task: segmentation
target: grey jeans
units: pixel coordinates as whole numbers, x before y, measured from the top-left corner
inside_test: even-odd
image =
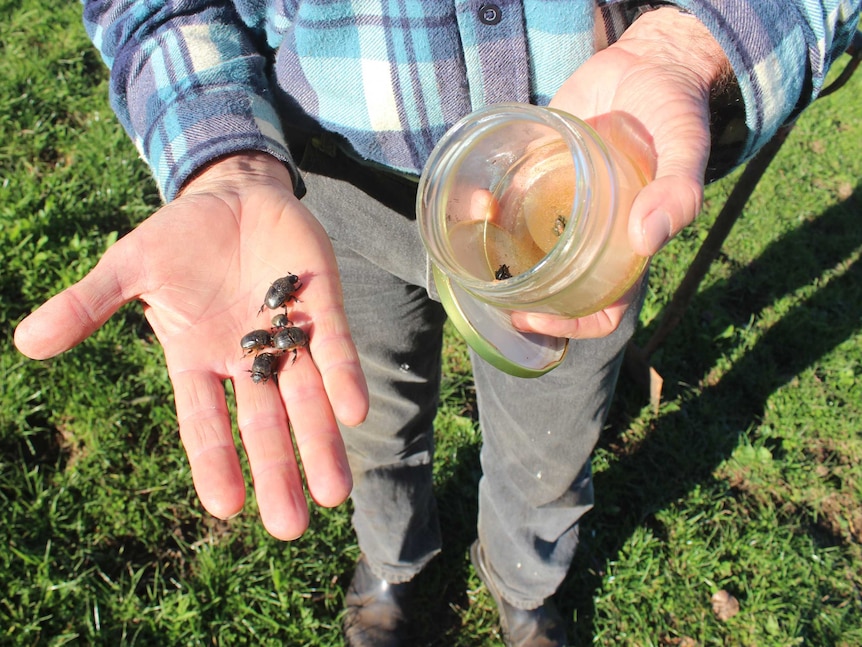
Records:
[[[360,547],[376,574],[394,583],[410,580],[441,548],[441,532],[432,488],[433,424],[439,396],[442,335],[445,314],[440,304],[429,297],[427,289],[427,259],[412,214],[410,188],[397,179],[382,178],[378,200],[353,185],[377,184],[374,176],[354,182],[349,168],[337,170],[340,163],[309,147],[302,164],[307,190],[303,202],[320,219],[334,242],[344,289],[346,310],[370,390],[371,406],[367,420],[357,428],[342,428],[354,477],[354,525]],[[478,533],[498,588],[509,603],[522,608],[535,608],[556,591],[568,572],[578,541],[578,521],[593,505],[590,457],[606,418],[626,342],[634,331],[639,308],[630,308],[620,328],[604,339],[571,342],[564,363],[540,378],[521,379],[504,374],[473,355],[473,367],[483,441],[479,493]]]

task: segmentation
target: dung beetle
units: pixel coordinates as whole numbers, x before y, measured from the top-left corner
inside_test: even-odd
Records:
[[[277,382],[277,377],[278,361],[281,354],[267,353],[259,353],[254,360],[250,372],[253,383],[265,383],[271,378]]]
[[[291,322],[286,314],[281,313],[272,317],[271,323],[275,332],[283,328],[290,326]]]
[[[285,306],[288,301],[297,300],[295,292],[301,288],[302,284],[300,279],[297,275],[289,274],[288,275],[277,279],[272,283],[265,296],[264,302],[260,308],[258,314],[262,313],[265,308],[273,310],[282,306]]]
[[[565,217],[559,214],[555,219],[553,226],[553,232],[555,236],[560,237],[563,233],[567,225],[567,221]]]
[[[245,355],[258,352],[268,347],[272,347],[272,334],[268,330],[258,329],[250,332],[243,336],[240,343]]]
[[[309,342],[309,338],[307,334],[303,329],[296,326],[287,326],[277,331],[272,337],[273,347],[278,350],[285,352],[293,351],[293,356],[292,363],[295,363],[297,355],[298,349],[307,347]]]
[[[507,264],[501,264],[499,268],[495,271],[495,280],[505,280],[513,277]]]

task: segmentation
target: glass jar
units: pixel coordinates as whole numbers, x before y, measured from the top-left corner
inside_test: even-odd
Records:
[[[471,113],[450,129],[433,150],[421,175],[417,200],[417,219],[432,265],[438,290],[450,316],[474,348],[503,369],[521,375],[521,360],[493,340],[501,335],[517,338],[522,335],[506,324],[511,309],[579,317],[596,312],[620,298],[642,274],[648,259],[635,253],[628,242],[628,215],[635,195],[653,175],[653,158],[633,125],[615,114],[598,122],[604,136],[578,118],[555,109],[524,104],[496,104]],[[563,356],[537,368],[528,360],[528,373],[549,371]],[[539,339],[541,348],[561,346],[546,339]]]

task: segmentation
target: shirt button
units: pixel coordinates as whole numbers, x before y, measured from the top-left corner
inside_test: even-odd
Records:
[[[496,25],[502,20],[502,13],[500,8],[498,5],[490,3],[480,5],[478,12],[479,19],[482,23],[488,25]]]

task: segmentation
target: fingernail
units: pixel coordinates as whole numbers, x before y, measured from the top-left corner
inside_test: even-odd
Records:
[[[511,313],[510,320],[514,328],[521,331],[530,331],[534,318],[531,314],[517,311]]]
[[[671,222],[669,214],[664,209],[656,209],[649,214],[644,220],[642,228],[644,242],[652,254],[656,253],[667,243],[670,238],[671,230]]]

